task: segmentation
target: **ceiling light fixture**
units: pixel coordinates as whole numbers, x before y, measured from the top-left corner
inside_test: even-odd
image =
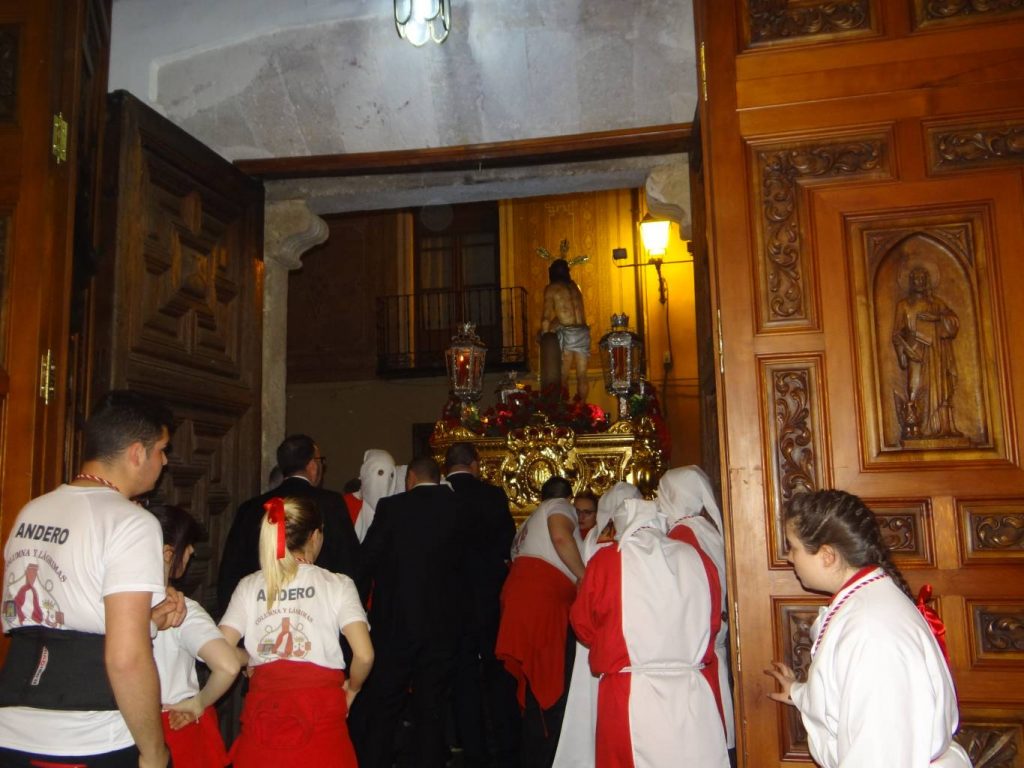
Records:
[[[394,0],[394,8],[396,29],[400,37],[419,47],[430,41],[440,44],[446,40],[450,29],[450,0]]]

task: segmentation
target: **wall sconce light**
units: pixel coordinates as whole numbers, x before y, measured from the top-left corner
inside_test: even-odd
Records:
[[[668,248],[669,230],[669,220],[657,220],[647,214],[640,223],[640,234],[645,249],[650,256],[662,256]]]
[[[446,40],[450,29],[450,0],[394,0],[394,10],[396,29],[400,37],[419,47],[430,41],[440,44]]]

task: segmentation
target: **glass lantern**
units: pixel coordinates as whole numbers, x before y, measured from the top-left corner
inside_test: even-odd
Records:
[[[475,323],[466,322],[459,325],[457,332],[452,338],[450,345],[445,351],[446,366],[451,394],[461,401],[464,409],[481,398],[485,361],[487,349],[475,332]]]
[[[640,384],[643,366],[643,342],[639,335],[629,329],[629,317],[624,314],[614,314],[611,319],[612,329],[602,337],[599,343],[606,390],[618,398],[620,419],[628,417],[628,397]]]

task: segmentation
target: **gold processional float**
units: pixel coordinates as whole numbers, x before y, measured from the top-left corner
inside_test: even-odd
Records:
[[[470,442],[479,450],[482,477],[506,490],[513,514],[521,520],[539,504],[541,486],[550,476],[561,475],[571,482],[575,493],[589,489],[600,496],[621,479],[636,485],[646,498],[652,498],[659,479],[667,468],[668,432],[652,387],[642,377],[642,339],[628,328],[628,316],[613,315],[612,328],[599,342],[606,390],[618,399],[618,415],[614,421],[598,406],[567,397],[556,374],[553,382],[537,390],[509,375],[499,385],[497,405],[482,412],[476,406],[482,391],[486,348],[476,335],[474,323],[463,323],[445,353],[451,395],[441,420],[436,423],[429,442],[436,458],[442,465],[447,448],[455,442]],[[546,380],[544,359],[560,359],[554,334],[542,335],[542,382]],[[553,356],[545,355],[545,345],[555,344]]]

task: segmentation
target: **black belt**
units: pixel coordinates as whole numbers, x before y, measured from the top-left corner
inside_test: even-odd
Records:
[[[15,629],[10,632],[11,644],[0,677],[0,706],[20,706],[54,710],[81,711],[105,711],[118,709],[106,671],[104,654],[105,636],[72,630],[57,630],[36,626]]]

